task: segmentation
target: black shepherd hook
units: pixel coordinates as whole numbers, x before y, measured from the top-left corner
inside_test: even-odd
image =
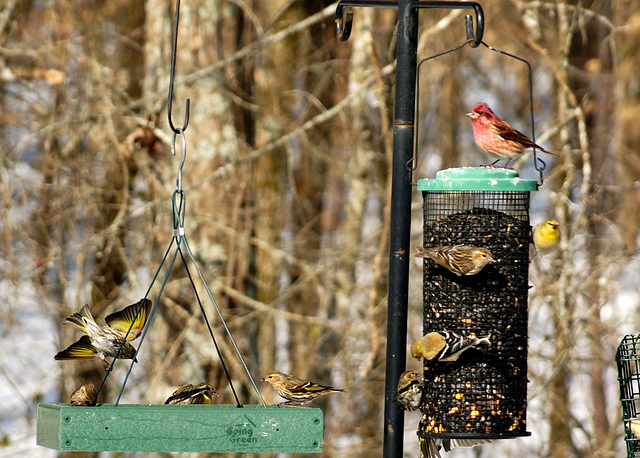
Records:
[[[184,123],[181,129],[175,127],[172,121],[172,104],[175,73],[177,48],[177,44],[179,25],[179,18],[180,0],[176,0],[176,8],[174,26],[174,31],[172,51],[170,74],[170,82],[168,98],[168,119],[170,127],[175,134],[184,134],[189,122],[190,100],[189,98],[186,99],[185,118]]]
[[[466,27],[467,37],[472,39],[470,46],[474,48],[480,45],[482,41],[484,30],[484,17],[483,10],[480,4],[475,2],[441,1],[415,1],[411,3],[410,7],[420,9],[424,8],[429,9],[474,9],[476,18],[476,29],[474,33],[473,28],[472,18],[466,19]],[[347,41],[351,34],[353,19],[353,13],[350,9],[345,11],[345,7],[398,7],[398,1],[381,1],[359,0],[342,0],[337,4],[335,21],[336,27],[336,35],[340,41]]]

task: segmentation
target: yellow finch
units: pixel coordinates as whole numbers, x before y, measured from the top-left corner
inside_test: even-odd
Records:
[[[149,299],[144,299],[136,303],[128,306],[122,310],[108,315],[105,319],[107,326],[100,327],[95,321],[89,309],[88,305],[84,305],[79,312],[74,313],[63,321],[62,325],[71,325],[87,333],[77,341],[64,350],[57,353],[53,359],[57,360],[80,359],[98,357],[107,363],[106,358],[115,356],[120,346],[124,343],[118,357],[122,359],[132,359],[135,354],[135,348],[128,342],[137,338],[141,333],[147,320],[152,303]],[[125,341],[125,336],[132,322],[133,326]],[[136,313],[142,304],[142,308],[136,318]]]
[[[70,401],[70,406],[95,406],[97,398],[97,389],[93,383],[89,383],[81,386],[74,391],[71,396]]]
[[[402,410],[413,411],[419,408],[422,400],[422,386],[423,378],[421,374],[415,371],[408,370],[402,373],[399,378],[396,393],[393,399],[399,405]]]
[[[536,225],[533,231],[533,241],[535,249],[535,252],[541,255],[545,255],[551,252],[557,245],[560,239],[560,230],[558,221],[550,219]]]
[[[172,394],[165,402],[165,404],[212,404],[212,398],[218,396],[218,395],[214,387],[205,383],[201,383],[197,385],[187,384],[179,388],[175,391]]]
[[[317,383],[305,380],[292,375],[285,374],[277,371],[272,371],[261,380],[270,383],[279,395],[288,401],[277,404],[280,405],[305,404],[312,401],[322,395],[337,392],[344,392],[344,389],[321,385]]]
[[[430,332],[421,338],[413,342],[411,346],[411,353],[413,357],[444,362],[451,362],[456,361],[463,352],[467,350],[483,343],[490,345],[490,335],[479,338],[473,333],[468,336],[463,336],[457,333],[445,330],[443,331]]]
[[[436,439],[419,436],[420,449],[422,458],[442,458],[439,451],[442,447],[446,451],[450,451],[456,448],[463,447],[472,447],[491,442],[490,440],[478,439]]]
[[[418,247],[415,256],[430,259],[459,276],[466,275],[468,276],[478,274],[486,265],[495,261],[490,251],[484,248],[461,245],[443,246],[431,248],[424,248]]]

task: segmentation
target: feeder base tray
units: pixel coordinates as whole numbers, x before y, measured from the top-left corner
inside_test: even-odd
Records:
[[[235,405],[202,405],[110,404],[99,404],[95,407],[78,407],[60,403],[40,403],[37,407],[37,445],[61,451],[144,451],[169,452],[270,453],[320,453],[323,448],[323,413],[321,409],[300,407],[248,405],[239,408]]]

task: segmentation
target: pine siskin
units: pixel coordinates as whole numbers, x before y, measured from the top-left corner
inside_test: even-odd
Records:
[[[475,447],[473,446],[485,444],[491,442],[490,440],[480,439],[435,439],[428,437],[419,436],[420,449],[421,453],[421,458],[442,458],[439,451],[442,447],[446,451],[450,451],[456,448]]]
[[[305,404],[312,401],[322,395],[337,392],[344,392],[344,389],[321,385],[317,383],[304,380],[295,376],[286,374],[276,371],[272,371],[261,380],[270,383],[279,395],[288,401],[277,404],[280,405]]]
[[[459,245],[453,246],[445,246],[430,248],[417,248],[416,257],[428,258],[433,260],[439,265],[445,268],[459,276],[466,275],[468,276],[478,274],[486,265],[495,261],[488,249],[478,247]]]
[[[149,299],[144,299],[136,303],[128,306],[122,310],[108,315],[105,319],[107,326],[100,327],[93,318],[88,305],[84,305],[79,312],[74,313],[63,321],[62,325],[71,325],[87,333],[77,341],[64,350],[57,353],[53,359],[57,360],[80,359],[98,357],[107,363],[106,358],[115,356],[120,346],[124,344],[118,356],[121,359],[132,359],[135,355],[135,348],[128,342],[137,338],[141,333],[147,320],[152,303]],[[133,325],[125,341],[125,336],[133,321]],[[134,318],[143,301],[142,307],[134,322]]]
[[[536,225],[533,231],[533,241],[535,252],[541,255],[545,255],[551,252],[557,245],[560,239],[560,233],[558,221],[550,219]]]
[[[97,389],[93,383],[82,385],[82,386],[78,388],[71,394],[70,401],[70,406],[95,406],[97,398]]]
[[[498,159],[494,164],[500,160],[507,160],[505,167],[507,167],[510,161],[524,154],[526,149],[533,148],[534,144],[527,136],[523,134],[508,123],[497,116],[486,103],[479,103],[474,107],[472,111],[466,114],[472,122],[474,137],[476,143],[482,150]],[[536,144],[535,146],[539,151],[556,156],[558,156]]]
[[[415,371],[408,370],[402,373],[399,378],[396,393],[393,399],[399,405],[402,410],[411,411],[417,410],[420,406],[422,398],[422,388],[423,378],[421,374]]]
[[[212,398],[218,396],[218,395],[214,387],[205,383],[201,383],[197,385],[187,384],[179,388],[175,391],[172,394],[165,402],[165,404],[212,404]]]
[[[451,362],[456,361],[463,352],[467,350],[483,343],[490,345],[490,334],[484,337],[479,338],[473,333],[466,337],[454,332],[444,331],[430,332],[421,338],[413,342],[411,346],[411,353],[414,358],[424,358],[431,361]]]

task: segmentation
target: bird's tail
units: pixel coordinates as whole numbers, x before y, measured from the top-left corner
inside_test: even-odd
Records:
[[[93,318],[89,308],[86,303],[79,311],[74,313],[65,319],[62,323],[62,325],[70,325],[75,327],[86,333],[87,333],[87,322],[95,324],[95,320]]]
[[[420,444],[421,458],[442,458],[439,452],[439,448],[433,439],[429,437],[424,437],[420,436],[419,439]]]

